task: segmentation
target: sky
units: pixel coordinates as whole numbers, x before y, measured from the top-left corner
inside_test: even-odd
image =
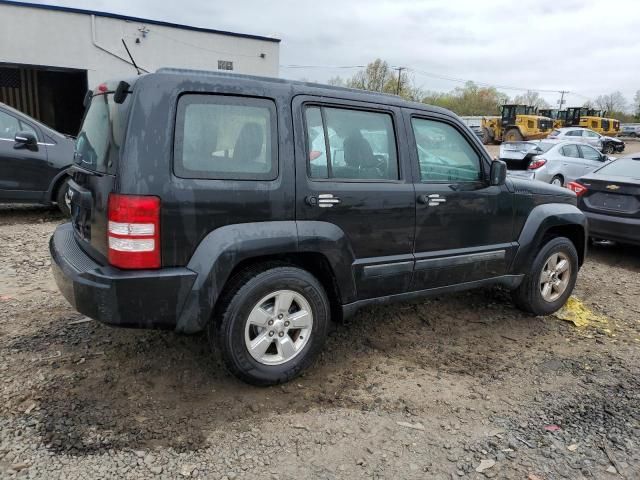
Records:
[[[321,2],[302,0],[236,0],[232,1],[190,0],[33,0],[29,2],[89,9],[209,28],[276,37],[282,40],[280,48],[280,77],[324,82],[337,75],[347,77],[356,72],[358,68],[328,68],[363,65],[379,57],[393,66],[408,67],[415,84],[426,90],[448,91],[468,80],[495,86],[513,97],[527,89],[541,90],[541,95],[553,105],[559,99],[558,90],[568,90],[568,106],[583,104],[588,99],[620,89],[630,103],[640,87],[640,2],[633,0],[542,0],[526,1],[470,0],[443,1],[421,0],[325,0]],[[308,68],[289,68],[290,64],[315,66]]]

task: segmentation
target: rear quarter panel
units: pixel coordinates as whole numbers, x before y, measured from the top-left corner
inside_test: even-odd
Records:
[[[170,74],[156,74],[143,77],[136,83],[133,107],[127,133],[125,151],[119,165],[117,190],[121,193],[160,196],[162,205],[161,228],[162,266],[181,266],[187,264],[199,243],[211,232],[226,225],[258,222],[294,220],[294,201],[295,187],[290,109],[290,88],[285,84],[269,84],[267,91],[259,81],[244,81],[241,90],[233,78],[216,78],[194,75],[187,77]],[[177,105],[180,96],[188,93],[219,95],[233,95],[266,98],[274,102],[277,110],[278,178],[268,181],[191,179],[179,178],[173,174],[173,150]]]

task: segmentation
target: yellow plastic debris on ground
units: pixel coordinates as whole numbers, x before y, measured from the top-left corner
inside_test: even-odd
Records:
[[[559,319],[571,322],[576,326],[581,328],[588,327],[594,327],[602,329],[605,333],[611,333],[609,326],[609,321],[607,317],[603,315],[595,313],[574,296],[571,296],[560,310],[553,315]]]

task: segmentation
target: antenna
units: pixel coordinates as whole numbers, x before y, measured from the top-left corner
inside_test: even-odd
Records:
[[[121,39],[125,49],[133,65],[136,69],[137,70],[137,74],[140,75],[141,73],[140,69],[136,63],[130,52],[126,43],[124,39]]]

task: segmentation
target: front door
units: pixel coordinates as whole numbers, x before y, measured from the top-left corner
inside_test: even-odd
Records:
[[[489,186],[488,179],[490,161],[486,152],[480,144],[472,139],[471,132],[449,118],[435,114],[427,116],[422,112],[406,110],[405,121],[409,133],[414,172],[417,204],[416,211],[415,267],[413,289],[420,290],[476,281],[504,275],[515,249],[512,229],[513,215],[513,194],[508,191],[506,186]]]
[[[0,199],[12,201],[24,200],[28,202],[41,200],[48,187],[48,172],[46,146],[41,143],[34,147],[28,147],[15,144],[15,134],[20,131],[28,131],[34,133],[40,142],[40,137],[33,127],[0,109]]]
[[[401,109],[389,106],[306,96],[296,96],[293,103],[296,120],[296,219],[299,223],[299,234],[302,243],[306,235],[300,231],[306,225],[316,225],[318,229],[331,233],[343,248],[341,255],[350,259],[358,300],[404,292],[409,288],[413,269],[413,246],[415,226],[415,195],[410,173],[405,134],[402,127]],[[345,303],[353,299],[343,299]]]

